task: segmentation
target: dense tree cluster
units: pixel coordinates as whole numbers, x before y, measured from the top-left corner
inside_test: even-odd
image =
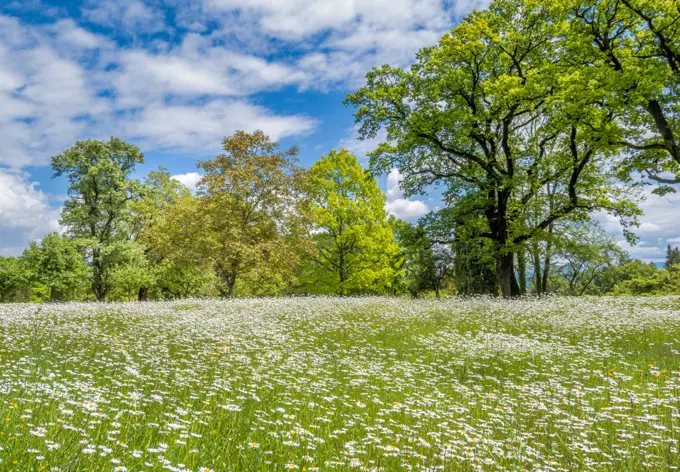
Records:
[[[224,297],[293,294],[461,294],[520,295],[612,293],[647,294],[680,292],[680,251],[669,246],[665,269],[631,260],[590,218],[595,211],[618,217],[630,242],[635,241],[640,186],[655,185],[654,195],[672,193],[680,179],[680,8],[675,0],[495,0],[488,9],[472,13],[434,46],[423,49],[409,69],[381,66],[368,73],[365,86],[345,99],[355,108],[362,138],[374,138],[384,129],[388,138],[371,153],[371,170],[365,170],[347,150],[331,151],[308,169],[298,166],[295,147],[284,151],[261,132],[238,132],[223,141],[224,154],[198,164],[204,174],[195,193],[173,180],[164,168],[150,173],[143,183],[130,177],[143,156],[138,148],[114,138],[107,142],[85,140],[52,159],[55,175],[69,178],[69,198],[62,215],[65,235],[49,235],[18,258],[0,258],[0,300],[133,299],[220,295]],[[443,190],[441,207],[415,225],[387,217],[383,195],[373,176],[396,168],[401,173],[406,196],[425,193],[434,185]]]

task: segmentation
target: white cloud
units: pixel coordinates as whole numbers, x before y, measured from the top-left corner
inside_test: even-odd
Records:
[[[95,49],[106,45],[108,41],[99,36],[79,27],[72,19],[65,19],[54,24],[53,29],[60,41],[64,43],[69,44],[78,48],[91,49]]]
[[[462,0],[453,4],[447,0],[290,0],[286,1],[264,0],[203,0],[203,13],[222,24],[222,31],[215,33],[229,39],[234,30],[239,32],[239,37],[247,37],[248,44],[263,47],[271,47],[269,42],[262,43],[262,38],[270,38],[306,53],[294,65],[305,74],[304,81],[299,83],[302,87],[322,89],[340,84],[347,85],[353,88],[363,83],[366,72],[374,66],[387,63],[401,68],[412,63],[416,52],[423,47],[435,44],[444,33],[450,30],[460,16],[475,8],[487,5],[489,0]],[[260,34],[251,38],[253,31]]]
[[[208,150],[218,150],[223,137],[231,134],[238,129],[249,131],[261,129],[275,141],[287,136],[303,134],[312,130],[316,124],[314,120],[304,116],[283,116],[275,114],[265,108],[239,101],[215,100],[203,105],[174,105],[155,104],[148,106],[140,112],[130,116],[121,125],[122,134],[136,139],[145,147],[170,150],[177,149]]]
[[[26,248],[31,241],[40,238],[49,232],[62,230],[59,224],[59,210],[50,207],[48,197],[37,188],[37,183],[28,181],[26,174],[0,168],[0,255],[18,255]]]
[[[119,58],[120,69],[111,75],[120,105],[131,106],[151,100],[160,100],[170,94],[191,97],[210,95],[215,96],[242,96],[263,90],[279,88],[283,86],[306,81],[306,73],[300,70],[284,64],[269,62],[261,58],[226,50],[223,46],[213,45],[203,37],[192,34],[187,36],[179,47],[166,52],[153,54],[148,51],[139,49],[122,52]]]
[[[189,172],[191,173],[173,175],[171,178],[178,181],[193,191],[202,177],[202,175],[196,172]]]
[[[411,200],[402,198],[391,202],[386,202],[386,209],[389,214],[406,221],[415,221],[429,213],[429,209],[423,201],[419,200]]]
[[[450,2],[442,0],[289,0],[285,1],[269,0],[204,0],[203,4],[206,11],[228,14],[237,11],[247,13],[246,17],[265,33],[279,38],[292,40],[304,38],[328,30],[344,32],[359,29],[363,27],[378,30],[415,30],[427,27],[437,27],[448,26],[453,15],[461,15],[489,3],[488,0],[459,0],[453,9],[449,8]]]
[[[430,212],[426,203],[420,200],[412,200],[404,198],[404,194],[400,186],[402,177],[397,169],[392,169],[388,175],[387,180],[387,189],[386,191],[387,199],[385,207],[387,212],[397,218],[407,221],[414,221]]]
[[[51,155],[71,144],[87,127],[88,120],[95,119],[108,110],[107,100],[98,96],[91,86],[87,73],[81,65],[71,57],[75,46],[69,43],[68,54],[60,54],[51,44],[56,40],[50,35],[57,26],[43,29],[21,25],[16,19],[0,16],[0,117],[0,140],[3,144],[0,154],[0,164],[5,164],[18,168],[29,165],[43,165]]]
[[[680,243],[680,237],[675,237],[677,238],[671,238],[667,240],[669,244],[670,243]]]
[[[146,33],[158,31],[165,29],[165,19],[163,13],[140,1],[136,0],[117,0],[115,1],[99,2],[91,1],[89,6],[83,9],[82,14],[88,20],[103,26],[120,28],[125,31]]]
[[[662,262],[665,258],[665,248],[654,246],[650,246],[644,241],[642,241],[633,246],[632,246],[625,241],[618,241],[617,244],[629,254],[633,258],[648,261]]]

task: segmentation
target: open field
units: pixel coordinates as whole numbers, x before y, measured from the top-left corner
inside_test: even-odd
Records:
[[[0,305],[0,460],[0,470],[127,471],[156,470],[192,471],[307,470],[676,470],[680,465],[680,298],[560,299],[533,301],[460,300],[318,299],[190,301],[137,304]]]

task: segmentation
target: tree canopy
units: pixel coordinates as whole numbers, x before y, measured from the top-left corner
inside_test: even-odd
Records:
[[[103,301],[110,287],[107,283],[107,273],[112,267],[112,258],[106,249],[115,241],[120,241],[129,238],[131,230],[129,208],[132,202],[140,196],[141,186],[139,182],[130,178],[136,164],[143,163],[143,155],[137,147],[112,137],[108,142],[94,140],[80,141],[63,153],[53,157],[52,162],[55,177],[66,176],[70,184],[68,191],[69,200],[65,203],[60,223],[65,226],[69,235],[80,239],[88,251],[88,258],[91,268],[91,285],[97,300]]]
[[[384,206],[385,198],[373,177],[362,168],[355,156],[345,149],[338,151],[333,150],[311,166],[307,182],[313,238],[317,246],[306,279],[313,291],[336,293],[342,295],[365,292],[379,292],[389,288],[394,276],[391,261],[399,251],[389,224]]]
[[[631,196],[631,170],[668,168],[650,153],[637,154],[631,163],[625,150],[659,149],[669,143],[633,144],[652,125],[632,113],[640,111],[641,96],[674,103],[666,72],[657,77],[649,70],[644,88],[624,98],[624,89],[636,81],[641,88],[640,68],[623,75],[602,57],[597,38],[587,37],[588,15],[599,16],[611,5],[616,14],[620,2],[572,2],[514,1],[498,0],[487,10],[472,13],[440,41],[438,46],[422,49],[410,71],[384,66],[369,72],[366,85],[345,101],[357,107],[356,116],[363,138],[374,138],[380,128],[386,129],[388,139],[371,154],[371,165],[376,172],[398,167],[410,194],[423,192],[433,184],[445,186],[446,211],[440,212],[451,230],[462,227],[469,238],[490,240],[496,259],[499,284],[504,297],[521,293],[515,276],[514,255],[526,241],[542,237],[560,220],[587,221],[592,211],[606,211],[620,218],[626,229],[635,223],[640,212]],[[646,67],[663,67],[652,60]],[[632,45],[623,48],[634,56]],[[532,211],[538,202],[541,212]]]

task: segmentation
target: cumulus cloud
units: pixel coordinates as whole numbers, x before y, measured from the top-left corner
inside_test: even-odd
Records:
[[[260,129],[269,135],[274,141],[290,135],[299,135],[310,131],[316,126],[316,121],[303,115],[284,116],[278,115],[262,107],[239,101],[213,100],[201,106],[156,104],[150,105],[141,111],[132,114],[121,125],[122,134],[134,138],[145,147],[170,150],[180,149],[203,150],[218,150],[222,138],[239,129],[251,132]]]
[[[192,190],[195,189],[202,176],[202,175],[196,172],[189,172],[191,173],[173,175],[171,178],[178,181],[187,187]]]
[[[59,210],[52,208],[46,195],[37,188],[37,183],[28,181],[26,174],[6,169],[0,168],[0,255],[18,255],[26,248],[31,241],[40,238],[49,232],[61,230],[59,223]]]
[[[51,29],[56,35],[60,42],[64,44],[68,44],[77,48],[83,48],[88,50],[100,48],[108,44],[107,40],[80,27],[71,19],[65,19],[59,21],[53,25]]]
[[[389,214],[406,221],[415,221],[430,212],[426,203],[420,200],[412,200],[405,198],[402,190],[400,184],[402,177],[397,169],[392,169],[388,175],[387,179],[386,192],[387,199],[385,207]]]
[[[388,63],[399,68],[409,65],[420,48],[434,44],[462,16],[476,8],[488,6],[489,0],[461,0],[455,3],[445,0],[295,0],[283,1],[261,0],[202,0],[202,14],[222,23],[225,38],[235,30],[247,35],[257,32],[259,39],[249,40],[250,45],[264,38],[274,39],[278,43],[295,46],[304,53],[294,65],[305,73],[300,86],[314,88],[323,88],[342,83],[355,87],[363,82],[365,74],[373,65]],[[193,21],[203,21],[200,16],[194,15]]]
[[[203,39],[191,36],[177,49],[161,54],[153,54],[144,50],[131,50],[120,54],[120,70],[112,74],[117,95],[121,101],[133,105],[139,101],[151,98],[161,98],[168,94],[174,94],[192,97],[209,95],[216,96],[241,96],[264,90],[278,88],[304,80],[305,73],[288,65],[269,62],[260,58],[230,51],[218,46],[205,47]]]
[[[164,30],[166,27],[164,15],[161,11],[150,6],[138,0],[120,0],[107,2],[89,1],[82,11],[82,15],[90,21],[103,26],[120,29],[124,31],[149,33]]]
[[[0,155],[0,163],[17,168],[29,165],[43,165],[50,155],[62,149],[69,144],[86,129],[88,120],[93,119],[106,110],[106,101],[88,86],[89,79],[83,68],[67,54],[60,54],[50,44],[55,41],[50,31],[37,30],[21,25],[17,19],[0,16],[0,116],[0,142],[4,143]]]

